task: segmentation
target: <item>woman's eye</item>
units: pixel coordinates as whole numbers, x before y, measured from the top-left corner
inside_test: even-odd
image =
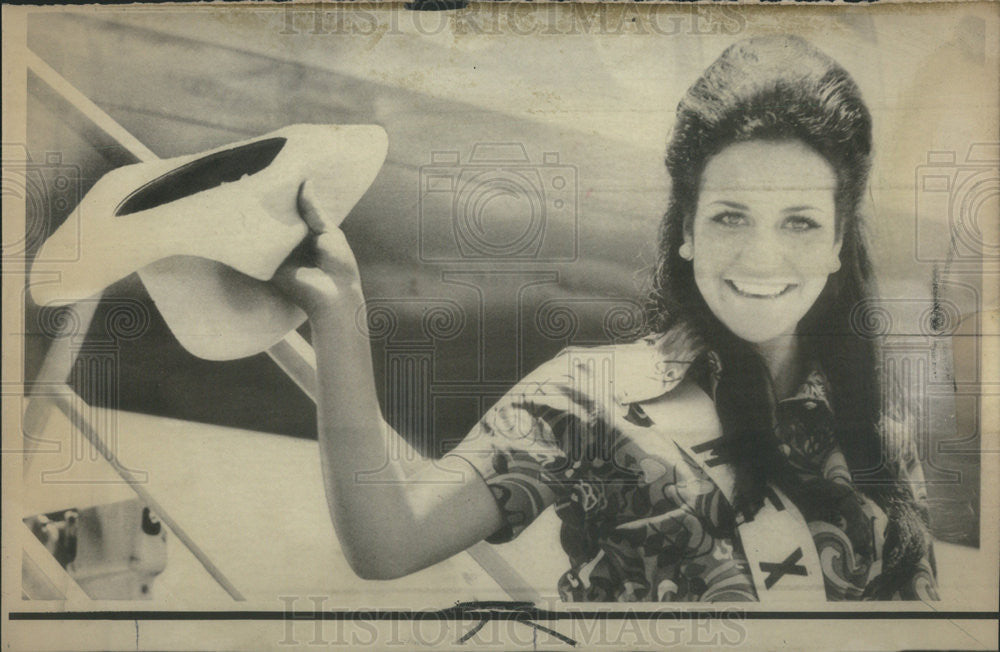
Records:
[[[805,231],[820,228],[820,224],[814,220],[810,218],[802,216],[790,216],[785,223],[786,228],[795,231]]]
[[[716,215],[713,217],[713,221],[724,226],[740,226],[748,223],[748,219],[744,214],[733,212],[725,212]]]

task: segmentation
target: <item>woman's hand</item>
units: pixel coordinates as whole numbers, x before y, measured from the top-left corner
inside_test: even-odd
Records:
[[[359,272],[356,260],[343,232],[338,227],[331,225],[322,213],[313,195],[311,182],[305,180],[299,188],[297,203],[299,214],[309,227],[311,234],[292,252],[275,273],[273,283],[308,315],[310,319],[340,308],[345,300],[363,301]]]

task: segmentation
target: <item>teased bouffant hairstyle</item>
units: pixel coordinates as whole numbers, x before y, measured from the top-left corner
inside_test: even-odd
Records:
[[[884,561],[883,595],[907,579],[926,550],[925,516],[884,454],[881,431],[883,390],[879,378],[877,342],[852,326],[852,315],[875,295],[872,267],[863,236],[861,203],[867,184],[872,146],[871,117],[852,78],[839,64],[804,40],[790,35],[748,38],[729,47],[690,88],[679,104],[665,162],[671,179],[669,205],[661,226],[660,248],[647,310],[647,326],[651,332],[663,332],[685,321],[721,356],[723,372],[716,393],[716,403],[728,451],[736,466],[735,509],[744,517],[752,517],[762,503],[765,484],[773,480],[797,501],[807,517],[853,522],[860,518],[856,492],[830,482],[816,482],[804,487],[779,451],[774,428],[774,399],[766,366],[750,346],[731,333],[712,313],[695,285],[692,264],[677,253],[695,213],[701,177],[708,161],[730,144],[757,139],[802,141],[829,162],[836,174],[836,231],[842,241],[840,270],[831,275],[819,298],[797,327],[803,350],[817,358],[828,378],[836,417],[835,435],[859,487],[888,513],[890,524]],[[863,552],[868,546],[859,532],[855,544]]]

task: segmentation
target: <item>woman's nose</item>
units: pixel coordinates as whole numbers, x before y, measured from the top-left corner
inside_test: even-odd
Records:
[[[783,256],[778,237],[767,230],[755,230],[749,234],[740,251],[739,262],[745,271],[760,274],[773,271],[781,267]]]

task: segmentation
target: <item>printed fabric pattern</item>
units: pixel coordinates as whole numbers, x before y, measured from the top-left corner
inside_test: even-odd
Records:
[[[623,345],[566,349],[523,379],[496,404],[452,453],[468,461],[485,479],[503,516],[503,526],[486,541],[499,544],[515,538],[545,509],[552,505],[561,521],[561,544],[571,564],[559,581],[558,592],[564,601],[630,602],[635,601],[755,601],[758,597],[736,529],[736,517],[726,497],[704,471],[675,444],[666,426],[652,423],[640,404],[676,389],[692,366],[704,362],[708,378],[718,373],[718,358],[681,327],[670,332]],[[901,587],[878,591],[882,549],[888,520],[879,507],[865,497],[849,519],[806,516],[819,556],[828,600],[891,599],[937,599],[932,552],[921,562],[919,571]],[[823,481],[829,486],[841,485],[854,501],[847,462],[835,442],[828,383],[820,368],[812,367],[793,396],[779,402],[777,412],[781,449],[804,482]],[[899,420],[886,420],[900,476],[908,481],[919,506],[924,505],[923,476],[907,427]],[[860,548],[851,542],[866,541]]]

